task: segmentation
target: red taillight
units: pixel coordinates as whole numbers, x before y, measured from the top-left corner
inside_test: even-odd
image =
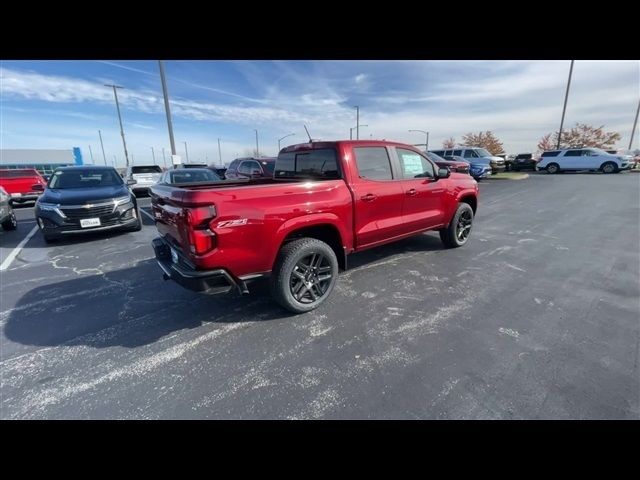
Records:
[[[185,214],[187,222],[187,230],[191,252],[197,255],[201,255],[211,250],[215,247],[215,234],[209,228],[209,223],[216,215],[216,211],[215,206],[198,207],[185,209]]]

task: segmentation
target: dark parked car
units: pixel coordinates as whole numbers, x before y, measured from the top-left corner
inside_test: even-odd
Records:
[[[252,158],[240,158],[232,161],[225,173],[225,179],[239,179],[262,178],[273,178],[273,175],[276,158]]]
[[[141,230],[142,226],[136,198],[128,186],[135,184],[135,180],[124,181],[113,167],[90,166],[60,167],[54,172],[45,190],[36,203],[35,214],[38,225],[46,241],[50,242],[71,234],[120,229],[135,231]]]
[[[10,201],[11,197],[3,187],[0,187],[0,223],[4,230],[15,230],[17,227],[17,220],[13,211]]]
[[[449,161],[464,162],[469,165],[469,173],[476,181],[480,181],[481,179],[490,177],[492,173],[492,169],[490,163],[487,159],[478,158],[474,158],[464,159],[463,157],[455,156],[445,156],[444,158]]]
[[[522,153],[517,155],[513,161],[512,166],[512,170],[517,171],[528,169],[535,171],[538,160],[534,158],[533,153]]]
[[[209,168],[191,168],[189,169],[175,169],[169,170],[163,173],[158,183],[167,185],[184,184],[203,182],[207,183],[216,182],[223,180]]]
[[[462,161],[451,161],[444,158],[432,152],[426,152],[427,157],[430,159],[440,167],[443,168],[447,168],[451,172],[464,173],[469,174],[469,163]]]

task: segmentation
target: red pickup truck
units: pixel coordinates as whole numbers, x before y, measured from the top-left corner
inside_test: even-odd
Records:
[[[22,203],[26,201],[35,201],[43,192],[47,183],[37,170],[25,168],[23,169],[0,169],[0,184],[11,197],[10,203]]]
[[[277,158],[272,179],[236,180],[213,183],[152,186],[150,190],[153,213],[160,237],[153,240],[155,255],[166,279],[171,279],[188,289],[211,294],[235,290],[248,294],[247,282],[269,275],[274,299],[288,310],[298,313],[309,311],[319,306],[332,293],[339,270],[347,268],[347,255],[431,230],[438,230],[446,247],[460,247],[468,241],[478,201],[478,185],[471,176],[439,168],[414,146],[386,141],[332,141],[292,145],[281,150]]]

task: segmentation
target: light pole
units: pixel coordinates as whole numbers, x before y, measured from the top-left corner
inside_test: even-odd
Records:
[[[166,148],[162,147],[163,163],[166,170],[166,164],[165,149]]]
[[[126,163],[127,168],[129,165],[129,159],[126,145],[125,136],[123,128],[117,93],[117,88],[121,89],[125,87],[118,86],[114,84],[104,84],[104,86],[110,87],[113,89],[117,110],[120,127],[124,150]]]
[[[631,151],[633,139],[634,137],[637,124],[638,118],[640,111],[640,99],[639,101],[634,122],[631,134],[628,151]]]
[[[280,152],[281,146],[281,140],[282,140],[290,136],[295,136],[295,133],[291,133],[289,134],[284,136],[279,139],[278,140],[278,153]]]
[[[426,134],[426,140],[425,147],[425,151],[428,151],[429,136],[429,132],[427,131],[412,129],[409,130],[409,132],[418,132]]]
[[[258,137],[258,133],[257,129],[254,129],[256,138],[256,158],[260,158],[259,150]]]
[[[185,152],[186,156],[185,156],[187,164],[189,162],[187,146],[187,142],[185,141],[183,142],[185,146]]]
[[[220,139],[219,137],[217,140],[218,141],[218,145],[219,157],[220,166],[223,167],[221,152],[221,148]]]
[[[168,129],[170,140],[171,151],[172,155],[177,155],[174,138],[171,115],[169,99],[168,92],[165,75],[164,64],[162,60],[159,60],[159,66],[164,100],[166,115],[167,119]],[[173,159],[172,161],[172,167],[173,165]]]
[[[352,140],[352,136],[353,130],[358,128],[358,126],[354,127],[351,127],[350,130],[350,140]],[[367,123],[362,125],[358,125],[361,127],[368,127]]]
[[[155,155],[154,151],[154,147],[152,146],[151,146],[152,155],[154,166],[156,163]]]
[[[355,106],[354,108],[356,109],[356,121],[357,119],[356,128],[357,140],[359,140],[359,106]]]
[[[94,160],[92,152],[91,145],[89,145],[89,150],[92,163],[93,164],[95,163]]]
[[[104,149],[103,142],[100,129],[98,130],[100,141],[102,151],[103,155],[103,159],[106,167],[107,164],[107,161]]]
[[[116,155],[112,156],[114,157],[114,167],[117,167],[117,159]]]
[[[573,67],[574,65],[574,60],[571,60],[570,68],[567,86],[565,96],[562,115],[560,127],[558,137],[557,145],[557,149],[560,149],[561,139],[566,109],[571,80]]]

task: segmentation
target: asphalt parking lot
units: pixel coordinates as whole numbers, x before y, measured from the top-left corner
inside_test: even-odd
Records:
[[[479,208],[470,242],[461,249],[444,250],[436,233],[427,234],[350,257],[350,270],[342,274],[333,295],[321,308],[304,315],[290,315],[271,301],[266,286],[258,284],[249,296],[208,297],[193,293],[163,280],[149,244],[157,231],[148,217],[142,231],[76,238],[48,246],[37,231],[1,275],[1,419],[47,418],[235,418],[522,419],[636,419],[640,418],[640,377],[638,368],[640,335],[640,174],[625,173],[617,175],[588,174],[534,175],[521,181],[491,180],[482,182]],[[0,262],[4,262],[34,226],[32,208],[19,208],[19,230],[0,233]]]

